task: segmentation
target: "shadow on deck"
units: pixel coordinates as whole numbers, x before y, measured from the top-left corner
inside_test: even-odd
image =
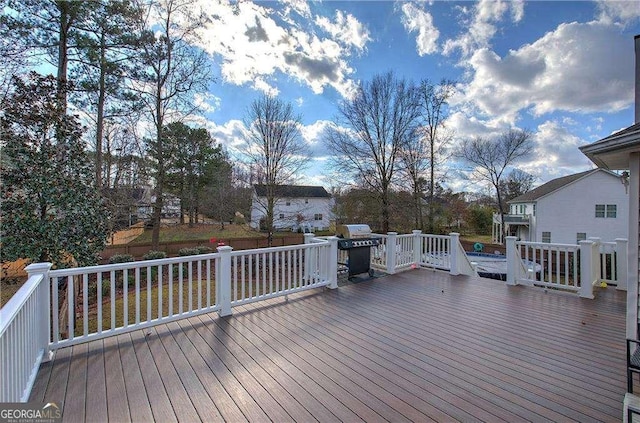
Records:
[[[571,295],[523,287],[508,287],[501,282],[425,270],[414,270],[328,291],[316,290],[290,296],[287,303],[281,298],[234,309],[233,317],[220,319],[215,313],[58,350],[54,360],[41,366],[30,400],[58,403],[66,421],[246,421],[466,421],[620,421],[625,390],[625,293],[611,288],[598,290],[594,301]]]

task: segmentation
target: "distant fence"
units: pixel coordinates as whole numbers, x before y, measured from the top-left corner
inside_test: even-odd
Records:
[[[266,237],[257,237],[253,238],[216,238],[215,244],[205,240],[177,241],[160,243],[158,250],[166,252],[168,256],[177,256],[180,249],[187,248],[192,248],[200,246],[207,246],[215,250],[218,243],[224,243],[224,245],[231,246],[235,251],[240,250],[263,248],[267,247],[268,241]],[[100,255],[102,263],[107,263],[110,257],[117,254],[129,254],[138,259],[142,259],[143,255],[153,248],[150,242],[143,244],[134,244],[116,245],[108,246]],[[272,247],[302,244],[304,241],[303,234],[294,233],[283,236],[277,235],[273,237],[272,243]]]

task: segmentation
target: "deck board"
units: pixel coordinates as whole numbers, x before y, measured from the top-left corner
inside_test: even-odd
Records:
[[[177,421],[368,421],[482,421],[493,422],[542,421],[619,422],[625,390],[625,293],[611,288],[596,291],[596,300],[579,299],[576,295],[525,287],[509,287],[501,282],[428,270],[413,270],[331,290],[315,290],[234,308],[234,316],[223,318],[208,314],[57,351],[54,361],[42,364],[30,400],[55,402],[64,407],[64,421]]]

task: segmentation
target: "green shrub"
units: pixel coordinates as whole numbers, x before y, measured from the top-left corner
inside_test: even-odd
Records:
[[[143,257],[144,260],[162,259],[167,257],[167,254],[163,251],[161,251],[149,250]]]
[[[102,297],[103,299],[108,298],[110,298],[111,293],[110,288],[110,282],[108,279],[104,279],[102,282]]]
[[[208,254],[213,252],[213,250],[211,247],[205,246],[198,246],[197,249],[198,250],[198,254]]]
[[[183,248],[178,251],[178,255],[181,256],[189,256],[201,254],[198,248],[196,247],[190,248],[186,247],[188,248]]]
[[[126,263],[135,261],[133,256],[129,254],[115,254],[109,258],[109,264]]]

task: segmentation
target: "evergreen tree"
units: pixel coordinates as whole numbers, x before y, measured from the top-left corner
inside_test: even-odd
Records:
[[[77,118],[61,112],[59,105],[59,89],[67,90],[54,76],[43,77],[32,72],[26,82],[15,77],[13,93],[0,118],[0,144],[3,151],[0,168],[0,187],[2,202],[0,213],[2,224],[0,234],[2,241],[2,260],[26,258],[36,261],[50,261],[60,268],[74,260],[81,265],[96,264],[97,255],[104,247],[107,236],[107,214],[101,200],[92,183],[92,168],[82,140],[82,130]]]

